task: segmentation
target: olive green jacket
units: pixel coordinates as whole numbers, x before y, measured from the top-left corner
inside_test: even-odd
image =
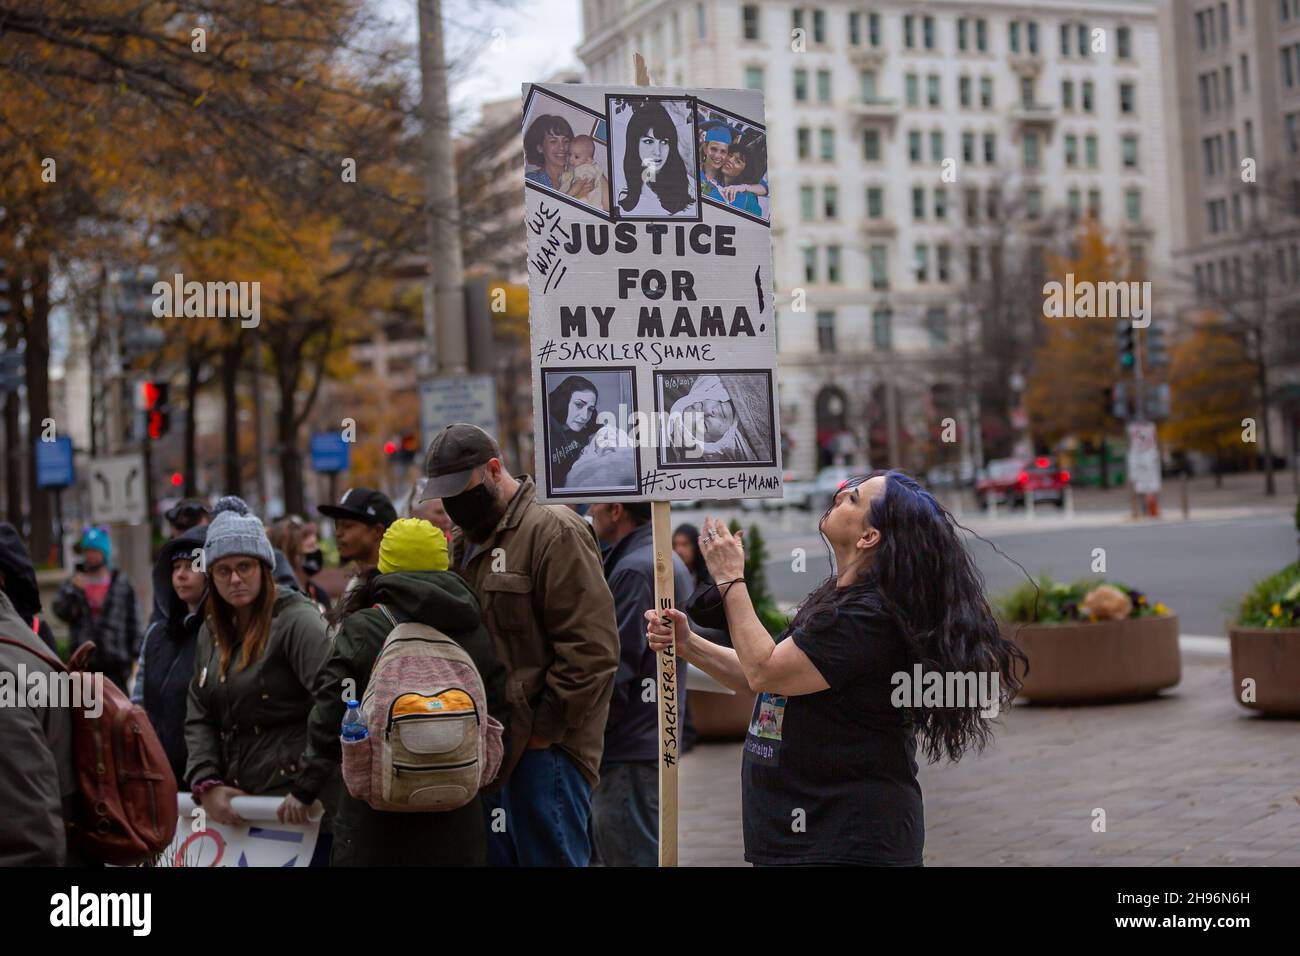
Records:
[[[217,646],[206,622],[200,630],[196,652],[196,672],[189,689],[185,730],[188,753],[187,776],[190,786],[213,775],[253,796],[287,793],[301,767],[316,675],[330,648],[325,623],[313,601],[298,592],[277,587],[269,638],[261,656],[244,670],[239,670],[242,642],[233,649],[227,674],[221,674]]]

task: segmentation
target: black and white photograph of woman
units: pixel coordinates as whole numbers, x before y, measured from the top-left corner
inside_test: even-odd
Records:
[[[671,219],[696,220],[700,218],[696,178],[693,172],[696,167],[693,101],[685,98],[607,97],[612,157],[614,216],[624,219]]]
[[[547,370],[544,375],[547,411],[546,438],[550,489],[557,492],[599,491],[635,493],[638,487],[636,450],[615,422],[628,420],[633,408],[633,374],[632,370],[571,372],[566,370]]]

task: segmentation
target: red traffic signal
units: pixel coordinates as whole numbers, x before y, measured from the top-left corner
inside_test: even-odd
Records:
[[[170,482],[173,487],[180,487],[183,483],[183,474],[176,472],[170,476]]]
[[[384,446],[384,451],[386,455],[391,456],[397,452],[398,448],[397,443],[389,439]]]
[[[147,412],[147,433],[149,438],[153,440],[159,439],[165,435],[169,428],[169,416],[167,412],[154,409]]]

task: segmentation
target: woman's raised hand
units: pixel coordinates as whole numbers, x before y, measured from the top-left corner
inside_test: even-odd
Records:
[[[699,541],[701,550],[709,571],[719,585],[744,576],[743,530],[732,534],[720,519],[706,517]]]

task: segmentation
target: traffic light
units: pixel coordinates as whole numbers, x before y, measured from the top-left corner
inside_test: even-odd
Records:
[[[144,413],[146,435],[151,440],[158,440],[168,433],[170,426],[169,383],[145,381],[139,384],[139,401]]]
[[[1166,383],[1149,383],[1147,391],[1146,413],[1149,420],[1154,421],[1166,420],[1170,414],[1170,386]]]
[[[404,433],[398,441],[390,440],[385,443],[384,450],[391,464],[397,467],[407,467],[413,463],[419,448],[419,439],[414,433]]]
[[[1146,363],[1150,368],[1168,366],[1168,353],[1163,326],[1153,322],[1147,330],[1146,343]]]
[[[1111,388],[1106,390],[1109,398],[1110,412],[1113,417],[1126,421],[1130,416],[1127,383],[1122,381],[1117,383]]]
[[[1133,368],[1136,360],[1135,347],[1135,331],[1132,324],[1132,320],[1128,318],[1116,319],[1116,342],[1119,364],[1122,369],[1128,370]]]

